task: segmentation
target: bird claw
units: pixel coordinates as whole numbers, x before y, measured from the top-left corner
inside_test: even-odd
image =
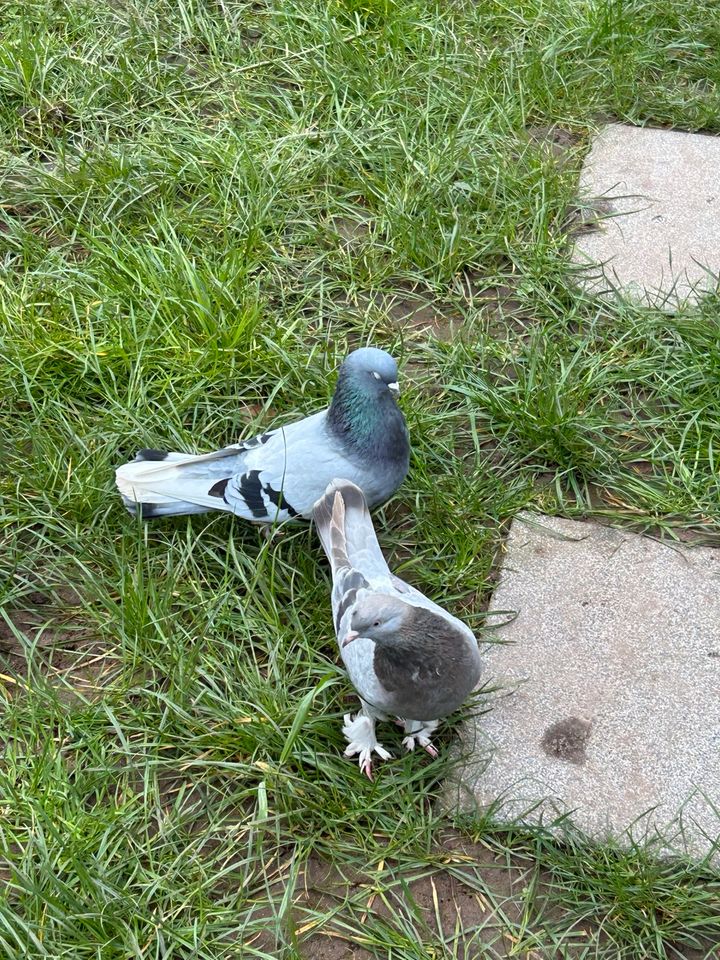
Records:
[[[287,532],[283,530],[274,522],[270,523],[266,523],[260,524],[260,530],[265,540],[269,543],[274,540],[283,538]]]
[[[360,713],[354,718],[349,714],[344,716],[343,734],[349,742],[343,756],[352,757],[358,754],[358,762],[361,770],[372,782],[372,755],[374,751],[380,758],[386,760],[391,758],[392,754],[378,742],[375,735],[375,724],[373,719],[364,714]]]
[[[421,736],[422,731],[409,735],[404,738],[402,742],[407,751],[413,751],[415,747],[416,743],[424,749],[434,759],[438,756],[438,752],[428,737]],[[398,726],[403,727],[407,731],[408,722],[400,718],[396,718],[395,722]]]
[[[434,760],[438,755],[438,751],[432,743],[430,736],[438,726],[438,720],[432,720],[430,721],[405,721],[404,725],[407,736],[403,740],[403,744],[408,751],[414,750],[416,745],[422,747]]]
[[[434,759],[438,757],[438,752],[429,738],[423,736],[418,734],[414,734],[405,737],[402,742],[407,751],[414,751],[416,744],[421,747]]]

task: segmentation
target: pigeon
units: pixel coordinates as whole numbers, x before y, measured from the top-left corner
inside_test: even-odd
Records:
[[[395,397],[399,393],[397,364],[389,354],[372,346],[351,351],[342,364],[330,406],[307,417],[211,453],[197,455],[150,449],[140,450],[134,460],[116,469],[116,484],[128,511],[145,519],[162,516],[203,513],[218,510],[234,514],[266,528],[286,520],[310,519],[314,505],[334,476],[349,476],[362,490],[373,507],[387,500],[403,481],[408,471],[410,446],[406,423]]]
[[[430,737],[440,721],[459,707],[478,682],[481,669],[478,645],[473,631],[423,594],[391,573],[379,545],[366,500],[358,486],[348,480],[335,479],[314,507],[313,518],[332,571],[332,612],[342,660],[361,701],[361,710],[357,715],[345,714],[343,732],[348,744],[345,756],[357,756],[361,770],[372,780],[372,753],[386,760],[392,755],[376,739],[375,722],[395,716],[406,734],[402,744],[409,750],[422,746],[432,757],[438,756]]]

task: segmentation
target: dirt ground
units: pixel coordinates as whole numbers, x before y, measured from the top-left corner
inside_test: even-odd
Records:
[[[0,617],[0,679],[7,697],[21,695],[24,687],[33,680],[28,671],[28,653],[31,649],[33,665],[57,690],[58,696],[64,703],[82,697],[90,699],[100,694],[109,677],[117,667],[117,662],[103,642],[87,628],[82,619],[82,598],[74,588],[67,586],[48,591],[33,591],[16,604],[7,604]]]

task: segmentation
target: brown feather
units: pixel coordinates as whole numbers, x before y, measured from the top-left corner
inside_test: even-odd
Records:
[[[479,677],[479,660],[476,647],[469,643],[464,631],[431,611],[416,607],[409,607],[407,617],[392,642],[376,642],[374,654],[374,667],[376,675],[393,700],[393,708],[403,717],[414,719],[434,719],[448,714],[458,707],[473,688]]]
[[[318,533],[327,556],[334,572],[350,565],[348,556],[345,529],[345,506],[342,493],[332,487],[318,500],[313,509],[313,515]]]
[[[337,490],[334,495],[330,527],[330,540],[332,555],[331,562],[335,570],[350,565],[347,549],[345,526],[345,505],[342,493]]]

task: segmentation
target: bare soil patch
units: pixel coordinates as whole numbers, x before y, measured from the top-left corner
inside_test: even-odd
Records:
[[[58,587],[52,592],[32,591],[15,604],[6,605],[0,617],[0,681],[9,697],[22,695],[32,683],[27,654],[32,651],[33,667],[42,669],[42,674],[55,686],[60,701],[71,702],[77,698],[91,699],[100,695],[109,678],[117,668],[118,660],[83,617],[82,600],[73,586]]]
[[[427,866],[409,872],[400,864],[382,861],[377,867],[350,878],[315,856],[308,861],[302,879],[302,889],[294,899],[296,927],[295,932],[301,942],[301,955],[309,960],[339,960],[344,957],[365,960],[381,955],[372,948],[385,930],[413,930],[427,950],[443,950],[457,960],[475,960],[479,957],[499,958],[511,955],[518,938],[512,933],[523,924],[527,887],[534,865],[528,859],[510,863],[486,845],[468,840],[455,831],[448,831],[440,837]],[[567,940],[566,957],[579,956],[581,947],[587,943],[588,931],[580,930]],[[535,960],[548,955],[537,950]],[[349,931],[367,929],[367,935]],[[318,923],[317,913],[323,913],[323,920]]]

